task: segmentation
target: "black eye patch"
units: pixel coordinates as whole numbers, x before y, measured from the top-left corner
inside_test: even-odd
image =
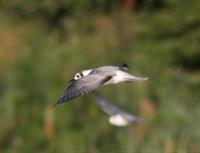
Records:
[[[81,77],[83,77],[83,73],[82,72],[80,73]]]

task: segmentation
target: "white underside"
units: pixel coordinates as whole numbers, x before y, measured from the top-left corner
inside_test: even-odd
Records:
[[[120,70],[117,70],[115,76],[112,77],[112,79],[105,83],[106,85],[109,84],[116,84],[122,82],[127,81],[128,76],[130,79],[131,75],[127,73]]]
[[[116,84],[114,83],[119,83],[127,80],[124,78],[126,78],[128,73],[123,72],[123,71],[120,70],[116,72],[116,76],[113,77],[113,83]]]
[[[137,77],[130,74],[126,72],[119,70],[117,71],[116,72],[116,76],[115,76],[107,83],[110,84],[114,84],[126,81],[137,81],[135,82],[140,81],[144,81],[149,79],[146,77]]]

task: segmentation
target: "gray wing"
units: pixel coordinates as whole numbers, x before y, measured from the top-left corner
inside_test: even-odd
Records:
[[[86,94],[95,90],[101,85],[105,82],[112,78],[109,76],[103,76],[97,75],[93,74],[95,75],[89,75],[86,77],[84,77],[70,83],[68,87],[66,89],[63,96],[58,99],[58,101],[52,106],[55,106],[62,103],[66,102],[75,98],[83,95]]]
[[[142,117],[132,115],[122,110],[114,105],[104,97],[98,92],[97,91],[93,91],[92,93],[96,103],[101,107],[104,112],[110,115],[109,122],[112,124],[119,126],[125,126],[129,124],[134,122],[141,121],[142,119]]]

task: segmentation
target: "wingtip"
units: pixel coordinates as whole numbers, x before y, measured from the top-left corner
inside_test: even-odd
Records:
[[[133,122],[139,122],[144,121],[144,118],[140,116],[135,116],[135,121]]]
[[[57,103],[56,103],[52,105],[52,107],[56,107],[57,105]]]
[[[55,107],[60,104],[64,102],[64,97],[66,96],[61,96],[63,97],[60,97],[56,103],[51,106],[54,107]]]

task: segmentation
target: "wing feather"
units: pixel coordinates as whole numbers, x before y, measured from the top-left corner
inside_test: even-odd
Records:
[[[52,106],[55,106],[62,103],[66,102],[75,98],[76,97],[83,96],[83,95],[91,92],[95,90],[101,85],[110,79],[111,79],[110,76],[103,76],[95,74],[91,75],[89,75],[85,77],[79,79],[70,83],[68,87],[66,88],[63,96],[58,99],[58,101]]]
[[[138,122],[136,121],[141,121],[142,119],[143,118],[138,116],[132,115],[126,112],[114,105],[104,97],[98,92],[97,91],[93,91],[92,93],[94,97],[95,101],[101,108],[104,112],[110,115],[109,122],[112,124],[119,126],[125,126],[131,123]]]

